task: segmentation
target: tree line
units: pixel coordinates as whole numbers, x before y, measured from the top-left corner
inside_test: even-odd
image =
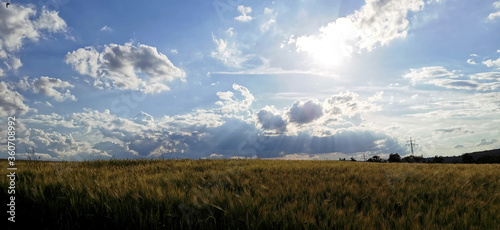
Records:
[[[415,155],[407,156],[402,158],[398,153],[391,153],[387,159],[381,157],[377,155],[373,156],[367,160],[367,162],[390,163],[401,163],[399,162],[408,163],[456,163],[481,164],[496,163],[500,163],[500,155],[483,155],[474,157],[473,154],[467,153],[461,155],[458,160],[450,161],[445,160],[450,157],[445,157],[436,155],[435,157],[431,158],[425,158],[422,156],[413,156]],[[356,161],[355,158],[351,157],[350,161]]]

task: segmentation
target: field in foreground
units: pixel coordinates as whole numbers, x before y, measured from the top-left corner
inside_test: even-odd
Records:
[[[232,160],[115,160],[87,162],[17,162],[16,199],[16,223],[7,225],[16,229],[27,227],[34,229],[443,229],[500,229],[500,165],[395,164],[325,161]],[[4,205],[3,218],[4,224],[7,219],[5,203],[8,203],[8,177],[2,176],[0,180],[0,200]],[[1,165],[7,166],[7,161],[1,160]]]

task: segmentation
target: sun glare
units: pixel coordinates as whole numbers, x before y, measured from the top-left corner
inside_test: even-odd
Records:
[[[355,27],[350,20],[344,18],[340,18],[324,27],[320,28],[320,34],[316,35],[298,37],[296,44],[299,51],[307,51],[313,60],[315,65],[326,68],[337,67],[345,63],[350,58],[353,51],[353,47],[357,37],[358,33]]]

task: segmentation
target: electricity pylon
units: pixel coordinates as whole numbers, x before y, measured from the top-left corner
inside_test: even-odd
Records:
[[[405,145],[408,146],[410,146],[411,150],[411,156],[414,156],[414,148],[412,147],[417,146],[418,146],[418,145],[414,143],[414,142],[411,138],[411,136],[409,141],[406,141],[410,143]]]

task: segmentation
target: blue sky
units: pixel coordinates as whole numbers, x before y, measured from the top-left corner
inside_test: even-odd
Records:
[[[40,158],[58,160],[84,160],[122,158],[219,158],[249,157],[299,159],[333,159],[379,155],[387,157],[389,153],[410,154],[407,142],[411,138],[417,141],[416,154],[428,157],[439,155],[457,155],[468,152],[500,148],[500,55],[500,1],[421,0],[385,1],[256,1],[234,0],[186,1],[88,1],[60,0],[35,2],[11,0],[11,6],[0,8],[0,114],[4,121],[0,129],[6,136],[7,116],[16,116],[19,157],[26,157],[24,147],[34,147]]]

